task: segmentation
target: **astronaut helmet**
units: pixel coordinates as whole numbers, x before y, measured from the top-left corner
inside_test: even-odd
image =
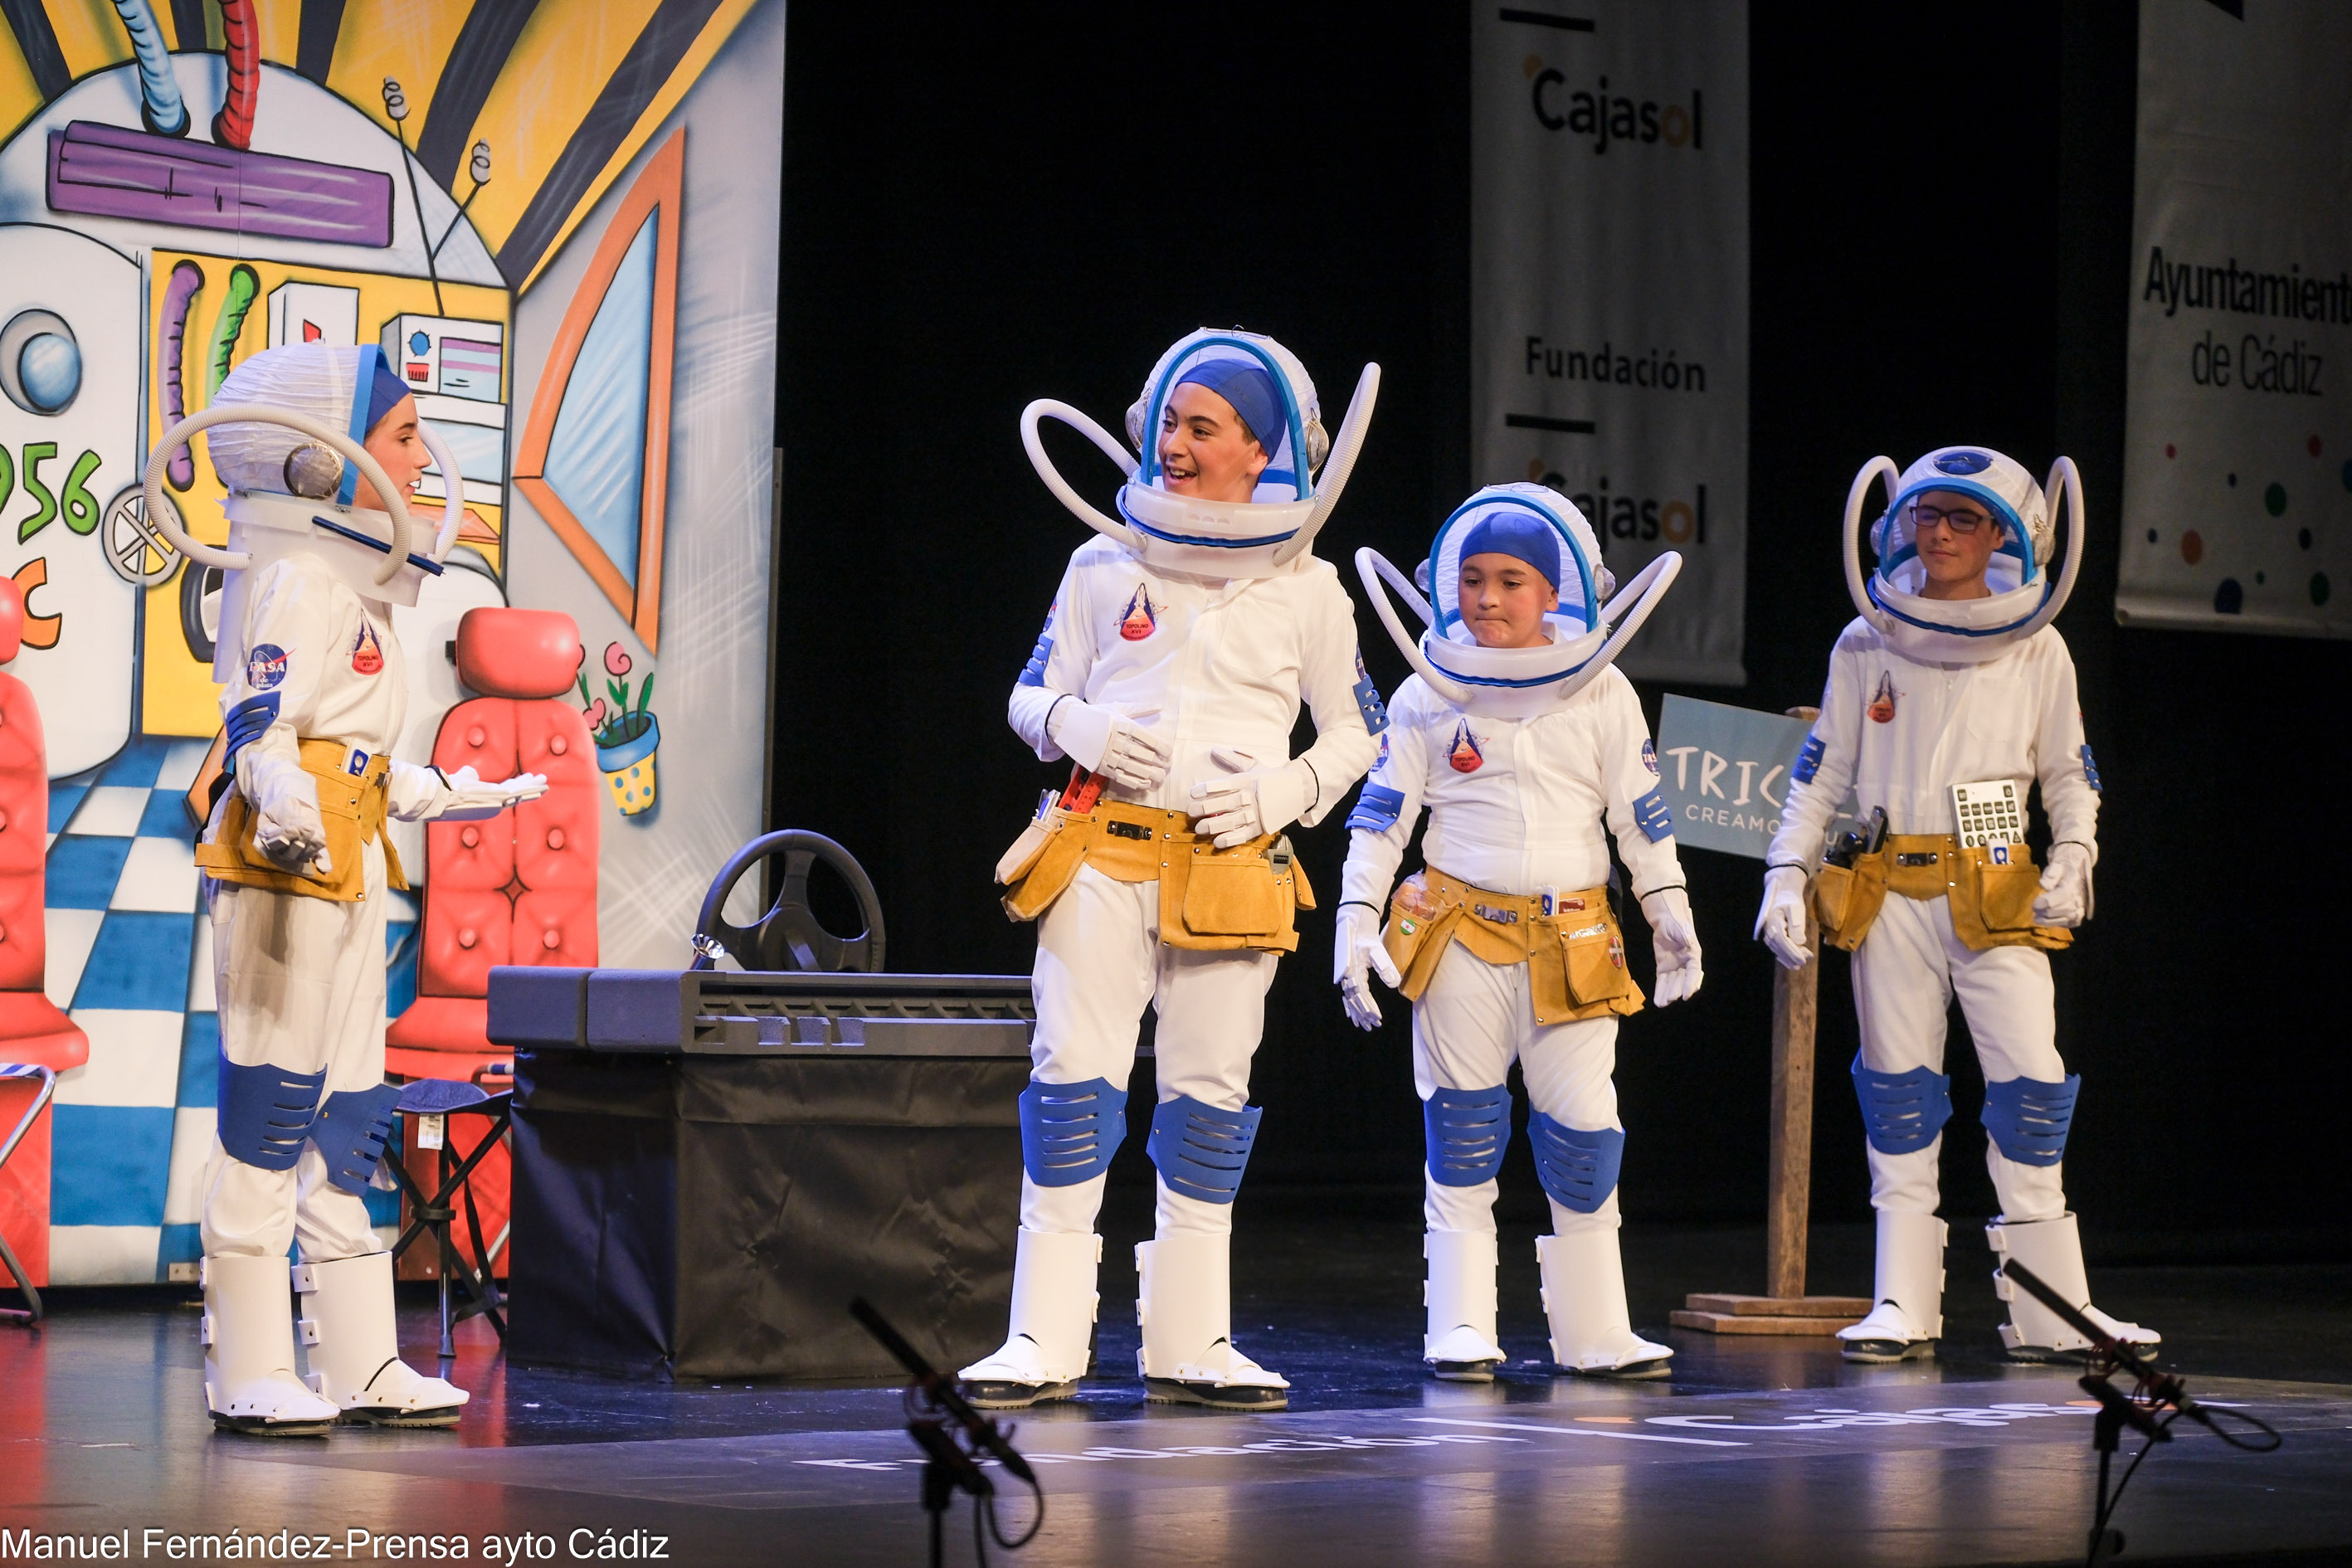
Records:
[[[1441,699],[1470,714],[1500,719],[1535,718],[1567,703],[1612,663],[1660,603],[1680,570],[1681,556],[1671,551],[1661,552],[1620,592],[1588,520],[1566,497],[1539,484],[1514,483],[1479,489],[1444,521],[1412,583],[1370,546],[1356,552],[1356,564],[1372,605],[1407,661]],[[1560,602],[1546,617],[1547,642],[1528,648],[1492,648],[1479,644],[1460,615],[1459,575],[1466,546],[1514,536],[1533,541],[1512,549],[1552,580]],[[1424,624],[1418,637],[1408,633],[1391,599],[1391,587],[1404,596]]]
[[[1125,430],[1132,450],[1074,406],[1048,399],[1029,404],[1021,420],[1024,446],[1045,485],[1082,521],[1159,568],[1226,580],[1270,576],[1288,570],[1306,552],[1339,499],[1357,458],[1377,397],[1379,366],[1366,365],[1336,439],[1326,432],[1314,384],[1297,357],[1270,337],[1236,329],[1195,331],[1163,353],[1126,416]],[[1266,458],[1250,500],[1212,500],[1173,490],[1161,465],[1160,433],[1171,398],[1187,383],[1196,383],[1227,399]],[[1039,438],[1038,421],[1054,417],[1082,432],[1129,476],[1116,498],[1116,518],[1085,501],[1053,466]]]
[[[1844,556],[1849,589],[1858,613],[1898,652],[1925,663],[1975,663],[1989,660],[2046,626],[2064,605],[2078,574],[2084,536],[2081,481],[2073,460],[2061,456],[2042,486],[2016,460],[1985,447],[1947,447],[1929,452],[1898,474],[1891,458],[1875,457],[1858,472],[1847,502]],[[1925,597],[1927,577],[1914,534],[1918,498],[1931,490],[1959,493],[1984,506],[2000,530],[1987,573],[1988,597],[1950,601]],[[1889,504],[1868,529],[1876,564],[1864,574],[1860,552],[1863,510],[1871,486],[1884,479]],[[2063,561],[2052,572],[2056,548],[2056,500],[2063,494],[2070,519]]]
[[[189,559],[224,571],[215,678],[239,666],[244,654],[226,629],[242,625],[245,581],[252,570],[285,555],[300,552],[323,563],[368,601],[413,606],[425,575],[438,575],[462,518],[462,505],[448,504],[436,538],[414,540],[405,499],[363,447],[365,437],[409,392],[373,344],[352,348],[307,342],[270,349],[247,357],[225,378],[209,408],[168,430],[151,453],[144,511]],[[224,488],[231,536],[226,550],[184,537],[160,492],[167,462],[199,431],[209,431],[208,453]],[[457,474],[457,462],[430,426],[419,419],[419,434],[443,474]],[[362,476],[380,499],[383,510],[356,508],[352,502]]]

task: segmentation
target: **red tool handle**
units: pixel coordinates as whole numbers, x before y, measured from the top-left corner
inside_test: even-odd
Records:
[[[1100,795],[1103,785],[1101,777],[1082,767],[1074,766],[1070,781],[1057,803],[1060,808],[1075,815],[1089,814]]]

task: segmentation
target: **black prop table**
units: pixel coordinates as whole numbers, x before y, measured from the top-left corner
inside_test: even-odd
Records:
[[[961,1365],[996,1347],[1008,1312],[1021,1170],[1017,1098],[1027,1079],[1033,1016],[1028,977],[494,967],[488,979],[488,1037],[516,1051],[509,1354],[519,1361],[646,1376],[895,1377],[900,1369],[846,1313],[853,1295],[870,1298],[941,1365]]]

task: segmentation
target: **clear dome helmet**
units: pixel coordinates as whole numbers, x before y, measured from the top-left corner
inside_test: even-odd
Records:
[[[1971,663],[1988,661],[2046,626],[2064,606],[2078,576],[2084,539],[2084,505],[2080,475],[2071,458],[2059,457],[2042,486],[2017,461],[1988,447],[1949,447],[1931,451],[1900,472],[1886,456],[1874,457],[1856,475],[1846,503],[1843,555],[1850,595],[1858,613],[1896,652],[1924,663]],[[1927,491],[1956,491],[1981,503],[2002,528],[1987,572],[1988,598],[1932,600],[1920,594],[1927,579],[1914,537],[1913,505]],[[1877,565],[1865,572],[1860,552],[1864,505],[1874,484],[1885,480],[1889,504],[1868,530]],[[2054,576],[2050,569],[2056,552],[2056,499],[2063,495],[2068,516],[2065,553]]]
[[[415,605],[425,576],[439,576],[463,521],[462,489],[448,477],[441,527],[425,552],[413,550],[414,530],[405,500],[364,447],[370,391],[381,349],[370,344],[354,349],[305,344],[267,351],[247,359],[223,381],[215,405],[169,428],[152,449],[144,478],[144,514],[189,561],[224,572],[213,678],[225,682],[246,658],[236,629],[243,626],[246,586],[252,571],[293,553],[310,555],[365,599],[386,605]],[[215,468],[229,493],[223,506],[231,525],[226,549],[189,537],[162,492],[164,471],[173,455],[195,435],[208,429]],[[444,477],[459,475],[457,460],[428,423],[419,419],[419,436]],[[362,477],[384,503],[383,510],[356,508],[352,502]]]
[[[1601,559],[1601,545],[1584,515],[1564,496],[1539,484],[1516,483],[1481,489],[1441,523],[1428,554],[1412,581],[1369,546],[1356,552],[1356,564],[1373,608],[1408,663],[1441,699],[1472,714],[1500,719],[1533,719],[1568,703],[1614,660],[1658,606],[1682,568],[1679,552],[1664,551],[1621,589]],[[1559,607],[1546,616],[1547,643],[1528,648],[1490,648],[1479,645],[1461,617],[1457,595],[1462,544],[1479,523],[1500,511],[1531,515],[1551,528],[1560,542]],[[1390,588],[1402,595],[1423,623],[1419,636],[1410,634],[1392,603]]]
[[[1086,524],[1162,569],[1224,579],[1264,577],[1285,572],[1307,551],[1335,506],[1357,459],[1377,398],[1381,368],[1366,364],[1336,438],[1327,437],[1314,384],[1297,358],[1271,337],[1242,331],[1202,329],[1180,340],[1161,356],[1127,415],[1126,432],[1133,450],[1075,406],[1047,398],[1032,402],[1020,416],[1024,447],[1046,488]],[[1272,446],[1250,502],[1223,502],[1182,496],[1166,489],[1154,437],[1170,398],[1186,373],[1219,358],[1254,363],[1269,375],[1283,404],[1281,437]],[[1050,416],[1082,433],[1128,476],[1115,500],[1118,516],[1108,515],[1087,501],[1055,468],[1043,446],[1038,424]]]

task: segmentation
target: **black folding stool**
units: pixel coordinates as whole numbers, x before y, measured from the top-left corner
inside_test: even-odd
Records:
[[[456,1322],[478,1314],[487,1316],[503,1345],[507,1331],[491,1268],[494,1247],[485,1239],[470,1186],[470,1176],[488,1152],[505,1140],[512,1120],[512,1088],[489,1092],[478,1083],[424,1078],[404,1085],[397,1110],[417,1116],[481,1115],[491,1120],[489,1128],[472,1152],[460,1161],[456,1158],[446,1132],[438,1154],[438,1189],[429,1199],[408,1171],[404,1157],[386,1160],[394,1180],[408,1200],[413,1215],[392,1249],[394,1259],[428,1230],[439,1248],[439,1357],[446,1361],[455,1356],[452,1330]],[[450,1231],[461,1200],[478,1256],[468,1260],[454,1241]],[[453,1275],[464,1286],[470,1299],[453,1309],[451,1289]]]

